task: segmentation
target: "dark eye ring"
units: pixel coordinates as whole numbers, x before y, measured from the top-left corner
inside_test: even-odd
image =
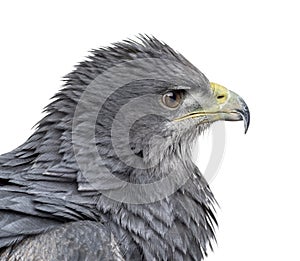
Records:
[[[166,93],[162,96],[162,103],[166,106],[170,108],[177,108],[180,104],[183,98],[183,94],[182,91],[170,91]]]

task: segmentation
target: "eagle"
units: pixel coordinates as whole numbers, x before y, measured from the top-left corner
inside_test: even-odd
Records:
[[[216,201],[205,178],[192,160],[193,147],[197,137],[217,121],[243,121],[246,133],[250,122],[249,108],[240,96],[220,85],[212,82],[183,56],[168,45],[152,36],[140,35],[135,40],[129,39],[94,50],[65,77],[63,86],[45,109],[45,115],[37,124],[34,132],[25,143],[13,150],[0,156],[0,260],[93,260],[174,260],[179,261],[202,260],[213,247],[217,222],[215,215]]]

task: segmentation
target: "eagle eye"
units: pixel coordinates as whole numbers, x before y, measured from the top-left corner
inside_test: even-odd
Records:
[[[177,108],[180,104],[183,98],[183,92],[180,90],[173,91],[175,90],[171,91],[169,91],[162,96],[162,103],[166,106],[170,108]]]

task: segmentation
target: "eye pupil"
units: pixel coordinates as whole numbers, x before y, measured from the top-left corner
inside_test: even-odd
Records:
[[[175,93],[173,92],[171,92],[167,94],[168,98],[173,102],[176,101],[177,97]]]
[[[174,108],[178,107],[181,101],[182,97],[182,93],[178,91],[171,91],[166,93],[165,93],[162,98],[162,102],[165,103],[163,104],[170,108]]]

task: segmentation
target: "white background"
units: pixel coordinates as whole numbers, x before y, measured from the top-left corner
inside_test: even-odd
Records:
[[[220,83],[241,95],[248,103],[251,113],[251,124],[248,134],[244,136],[242,123],[226,123],[226,151],[216,179],[212,182],[211,187],[221,207],[218,213],[219,228],[217,232],[218,244],[207,260],[211,261],[270,260],[299,260],[299,219],[300,174],[299,167],[299,112],[298,105],[300,97],[299,86],[300,52],[300,21],[299,8],[296,1],[132,1],[73,1],[28,1],[1,1],[0,6],[0,67],[1,71],[0,120],[0,153],[6,152],[21,144],[32,132],[31,128],[42,116],[41,111],[61,85],[61,78],[73,69],[73,65],[82,60],[88,54],[88,50],[143,33],[151,34],[164,41],[184,55],[213,81]],[[205,158],[209,152],[202,149],[201,154]]]

